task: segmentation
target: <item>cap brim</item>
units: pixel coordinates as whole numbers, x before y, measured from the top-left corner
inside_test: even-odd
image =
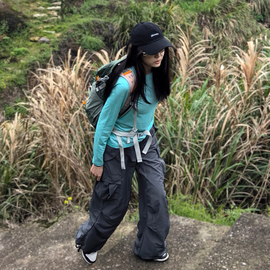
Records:
[[[167,47],[173,47],[173,45],[165,38],[163,38],[159,40],[150,44],[138,47],[144,52],[149,55],[154,55],[156,54],[163,49]]]

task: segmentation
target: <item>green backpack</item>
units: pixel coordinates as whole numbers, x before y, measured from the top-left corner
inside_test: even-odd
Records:
[[[93,82],[90,90],[88,99],[85,106],[86,114],[91,124],[95,129],[97,124],[99,116],[104,105],[104,91],[106,87],[106,83],[110,76],[114,68],[125,59],[119,59],[106,64],[99,68],[97,72],[95,77],[95,81]],[[124,105],[120,111],[118,117],[119,118],[125,115],[133,106],[131,102],[131,94],[134,88],[135,84],[135,78],[134,74],[131,69],[126,69],[119,75],[126,79],[129,84],[130,92],[126,101]]]

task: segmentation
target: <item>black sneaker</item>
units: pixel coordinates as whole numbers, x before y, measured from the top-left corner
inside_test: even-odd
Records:
[[[154,259],[154,261],[159,262],[164,262],[168,260],[169,256],[169,254],[168,253],[164,253],[160,258]]]
[[[93,252],[88,254],[84,253],[82,249],[81,252],[82,256],[86,263],[91,264],[95,262],[97,258],[97,252]]]

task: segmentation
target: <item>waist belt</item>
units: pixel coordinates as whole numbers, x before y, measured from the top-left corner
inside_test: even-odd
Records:
[[[149,137],[145,146],[142,152],[143,154],[147,153],[152,142],[152,137],[150,131],[147,130],[142,132],[138,132],[136,128],[137,116],[137,110],[135,107],[134,112],[135,110],[134,117],[134,123],[133,127],[130,131],[126,132],[122,131],[118,131],[115,127],[112,132],[112,133],[116,135],[119,146],[121,163],[121,167],[122,169],[126,169],[125,164],[124,150],[121,137],[127,137],[127,143],[130,143],[130,138],[133,138],[133,140],[135,151],[137,162],[142,162],[142,160],[140,148],[138,138],[144,135],[149,136]]]

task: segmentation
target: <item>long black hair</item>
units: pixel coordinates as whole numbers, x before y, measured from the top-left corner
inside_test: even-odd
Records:
[[[136,84],[131,97],[133,102],[136,102],[140,96],[145,102],[149,103],[146,99],[144,91],[145,81],[145,70],[143,64],[142,56],[143,52],[136,46],[129,45],[127,56],[119,65],[117,65],[114,69],[109,79],[106,84],[106,88],[104,92],[104,100],[106,101],[109,96],[121,73],[124,69],[129,68],[133,66],[135,68],[136,78]],[[169,49],[165,47],[165,53],[162,61],[160,66],[156,68],[152,68],[153,80],[154,88],[156,96],[159,101],[162,101],[167,98],[170,93],[170,64]]]

